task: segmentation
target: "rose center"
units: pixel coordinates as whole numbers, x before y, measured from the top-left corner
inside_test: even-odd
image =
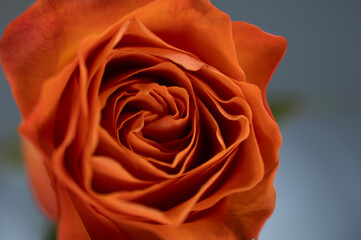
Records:
[[[153,82],[132,81],[119,87],[109,98],[102,112],[102,126],[117,140],[120,145],[129,149],[142,156],[164,162],[171,163],[177,153],[188,145],[192,135],[190,125],[188,97],[187,91],[181,87],[160,85]]]

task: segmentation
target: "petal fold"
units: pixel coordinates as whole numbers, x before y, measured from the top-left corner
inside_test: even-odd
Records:
[[[285,53],[287,46],[287,41],[282,37],[273,35],[265,32],[256,26],[245,22],[232,22],[233,37],[239,64],[245,73],[246,77],[246,82],[254,84],[260,88],[262,92],[264,104],[270,114],[271,113],[267,104],[266,97],[266,89],[267,85],[270,80],[272,75]]]

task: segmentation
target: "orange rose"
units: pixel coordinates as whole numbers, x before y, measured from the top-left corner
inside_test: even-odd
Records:
[[[231,22],[229,17],[204,0],[86,0],[39,0],[7,28],[0,44],[1,60],[23,118],[20,130],[25,139],[24,144],[27,168],[38,200],[46,212],[58,225],[58,240],[158,239],[177,240],[256,239],[262,226],[273,210],[275,197],[273,181],[278,164],[278,152],[281,142],[279,130],[266,102],[265,93],[266,85],[286,49],[286,39],[265,33],[255,26],[242,22]]]

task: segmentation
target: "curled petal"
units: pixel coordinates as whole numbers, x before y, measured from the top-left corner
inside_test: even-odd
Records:
[[[261,89],[264,103],[271,116],[272,116],[266,101],[266,87],[274,71],[285,53],[287,45],[287,41],[282,37],[266,33],[256,26],[245,22],[232,22],[233,37],[236,49],[238,62],[244,71],[246,76],[246,82],[257,85]]]

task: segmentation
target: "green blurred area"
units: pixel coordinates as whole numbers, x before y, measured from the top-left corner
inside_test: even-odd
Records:
[[[0,142],[0,147],[1,165],[9,165],[21,168],[22,164],[22,160],[20,142],[19,136],[15,133],[14,134],[14,135],[3,138]]]
[[[276,120],[279,124],[283,122],[284,121],[286,117],[291,115],[299,110],[300,110],[301,104],[301,99],[300,97],[292,96],[284,96],[280,95],[279,97],[273,97],[268,100],[268,103],[274,116]]]
[[[50,223],[49,224],[47,231],[45,235],[44,240],[56,240],[56,226],[54,224]]]

